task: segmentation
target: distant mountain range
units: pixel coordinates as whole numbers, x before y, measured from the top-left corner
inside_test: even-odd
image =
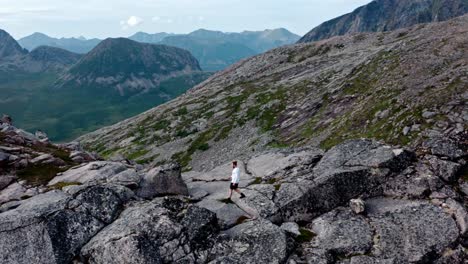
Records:
[[[32,50],[40,46],[48,46],[60,48],[73,52],[82,54],[88,52],[101,42],[103,40],[97,39],[87,39],[83,37],[77,38],[54,38],[41,33],[36,32],[29,36],[19,39],[18,42],[24,49]]]
[[[364,6],[358,8],[352,12],[323,23],[312,30],[299,40],[300,43],[310,42],[346,34],[361,32],[374,32],[389,31],[410,26],[421,23],[435,22],[444,21],[468,13],[468,0],[375,0]]]
[[[239,33],[226,33],[218,31],[213,31],[201,29],[188,34],[157,33],[151,34],[139,32],[129,37],[129,39],[143,43],[158,44],[164,44],[185,49],[191,52],[197,59],[200,63],[201,68],[206,71],[216,71],[221,70],[234,63],[240,60],[266,51],[270,49],[289,44],[295,43],[301,37],[286,30],[281,28],[281,29],[258,31],[246,31]],[[87,53],[102,41],[98,39],[72,38],[53,38],[41,33],[35,33],[31,35],[18,40],[21,46],[29,50],[44,45],[61,48],[78,53]]]
[[[175,47],[142,43],[123,38],[102,40],[95,48],[85,55],[75,53],[59,48],[47,46],[40,46],[29,52],[21,47],[6,31],[0,31],[0,95],[0,112],[8,113],[14,117],[16,123],[32,131],[39,129],[45,130],[53,140],[62,140],[71,139],[85,132],[94,130],[104,125],[114,123],[144,111],[178,96],[209,77],[210,73],[202,72],[198,62],[188,51]]]

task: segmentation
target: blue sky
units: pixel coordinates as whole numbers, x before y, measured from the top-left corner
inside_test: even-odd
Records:
[[[288,29],[297,34],[302,35],[322,22],[335,17],[349,12],[362,5],[367,4],[371,0],[198,0],[68,0],[0,0],[0,28],[5,29],[16,38],[22,37],[35,32],[42,32],[55,37],[64,37],[79,36],[103,38],[107,37],[128,36],[138,31],[142,31],[150,33],[161,32],[186,33],[201,28],[231,32],[237,32],[245,30],[259,30],[283,27]]]

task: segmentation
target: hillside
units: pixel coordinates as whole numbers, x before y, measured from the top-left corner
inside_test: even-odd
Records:
[[[342,16],[323,23],[312,30],[299,40],[299,43],[310,42],[346,34],[362,32],[376,32],[391,31],[396,29],[408,27],[416,24],[443,21],[468,13],[468,1],[464,0],[375,0],[367,5],[360,7],[351,13]]]
[[[121,154],[155,165],[169,160],[178,160],[186,169],[207,170],[235,158],[248,157],[268,147],[305,146],[320,146],[327,149],[347,139],[364,137],[374,138],[395,144],[415,144],[424,137],[461,132],[465,130],[468,117],[466,111],[467,63],[468,15],[448,22],[419,25],[412,28],[383,33],[359,34],[333,38],[319,42],[283,47],[243,61],[217,74],[179,98],[157,107],[143,114],[79,138],[87,147],[108,157]]]
[[[90,51],[97,45],[102,41],[99,39],[72,38],[54,38],[44,34],[36,32],[28,36],[22,38],[17,41],[22,47],[27,49],[31,51],[41,46],[47,46],[59,48],[67,50],[76,53],[82,54],[86,53]]]
[[[140,42],[145,43],[155,44],[160,42],[161,41],[165,38],[169,36],[173,36],[176,34],[161,32],[162,33],[157,33],[151,34],[143,32],[138,32],[127,38],[132,40]]]

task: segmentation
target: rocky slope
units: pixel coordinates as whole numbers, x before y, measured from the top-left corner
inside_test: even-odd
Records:
[[[2,30],[0,30],[0,59],[4,60],[2,59],[9,57],[19,56],[23,55],[27,53],[27,50],[24,50],[6,31]]]
[[[5,188],[0,187],[0,207],[0,263],[290,263],[440,263],[463,264],[467,260],[468,184],[466,176],[467,138],[465,134],[454,138],[438,137],[427,140],[413,149],[397,147],[366,139],[347,141],[326,151],[315,148],[294,148],[262,152],[252,158],[239,160],[242,173],[241,185],[247,197],[240,200],[236,194],[230,202],[225,199],[230,167],[228,163],[206,172],[193,171],[181,174],[181,166],[170,163],[155,168],[144,168],[127,161],[89,161],[69,169],[52,178],[46,185],[40,185],[40,194],[34,192],[19,198],[11,194],[11,185]],[[23,137],[7,124],[2,131],[8,130],[8,140],[1,143],[2,170],[17,162],[4,158],[4,151],[12,151],[6,144]],[[29,162],[40,158],[21,157]],[[1,174],[2,182],[10,177]]]
[[[468,2],[464,0],[375,0],[370,3],[357,9],[351,13],[342,16],[323,23],[312,30],[299,40],[300,44],[329,38],[335,36],[361,32],[375,32],[390,31],[411,26],[416,24],[443,21],[468,13]]]
[[[312,43],[283,47],[241,62],[218,74],[176,99],[140,115],[84,136],[79,139],[89,149],[95,150],[107,157],[122,155],[136,159],[142,163],[156,164],[170,160],[177,160],[187,169],[208,170],[234,158],[249,157],[266,148],[311,145],[327,149],[347,139],[366,137],[401,145],[416,144],[423,138],[445,135],[455,135],[465,131],[468,118],[466,107],[468,74],[467,69],[468,15],[446,22],[421,25],[392,32],[350,35]]]

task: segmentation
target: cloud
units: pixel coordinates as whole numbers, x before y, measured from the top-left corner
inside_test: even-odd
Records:
[[[124,20],[120,21],[121,28],[125,30],[131,27],[134,27],[140,25],[142,22],[143,24],[143,19],[139,17],[135,16],[131,16],[126,20]]]
[[[161,17],[157,16],[153,16],[155,17],[152,17],[152,21],[155,22],[159,21],[160,19],[161,21]]]

